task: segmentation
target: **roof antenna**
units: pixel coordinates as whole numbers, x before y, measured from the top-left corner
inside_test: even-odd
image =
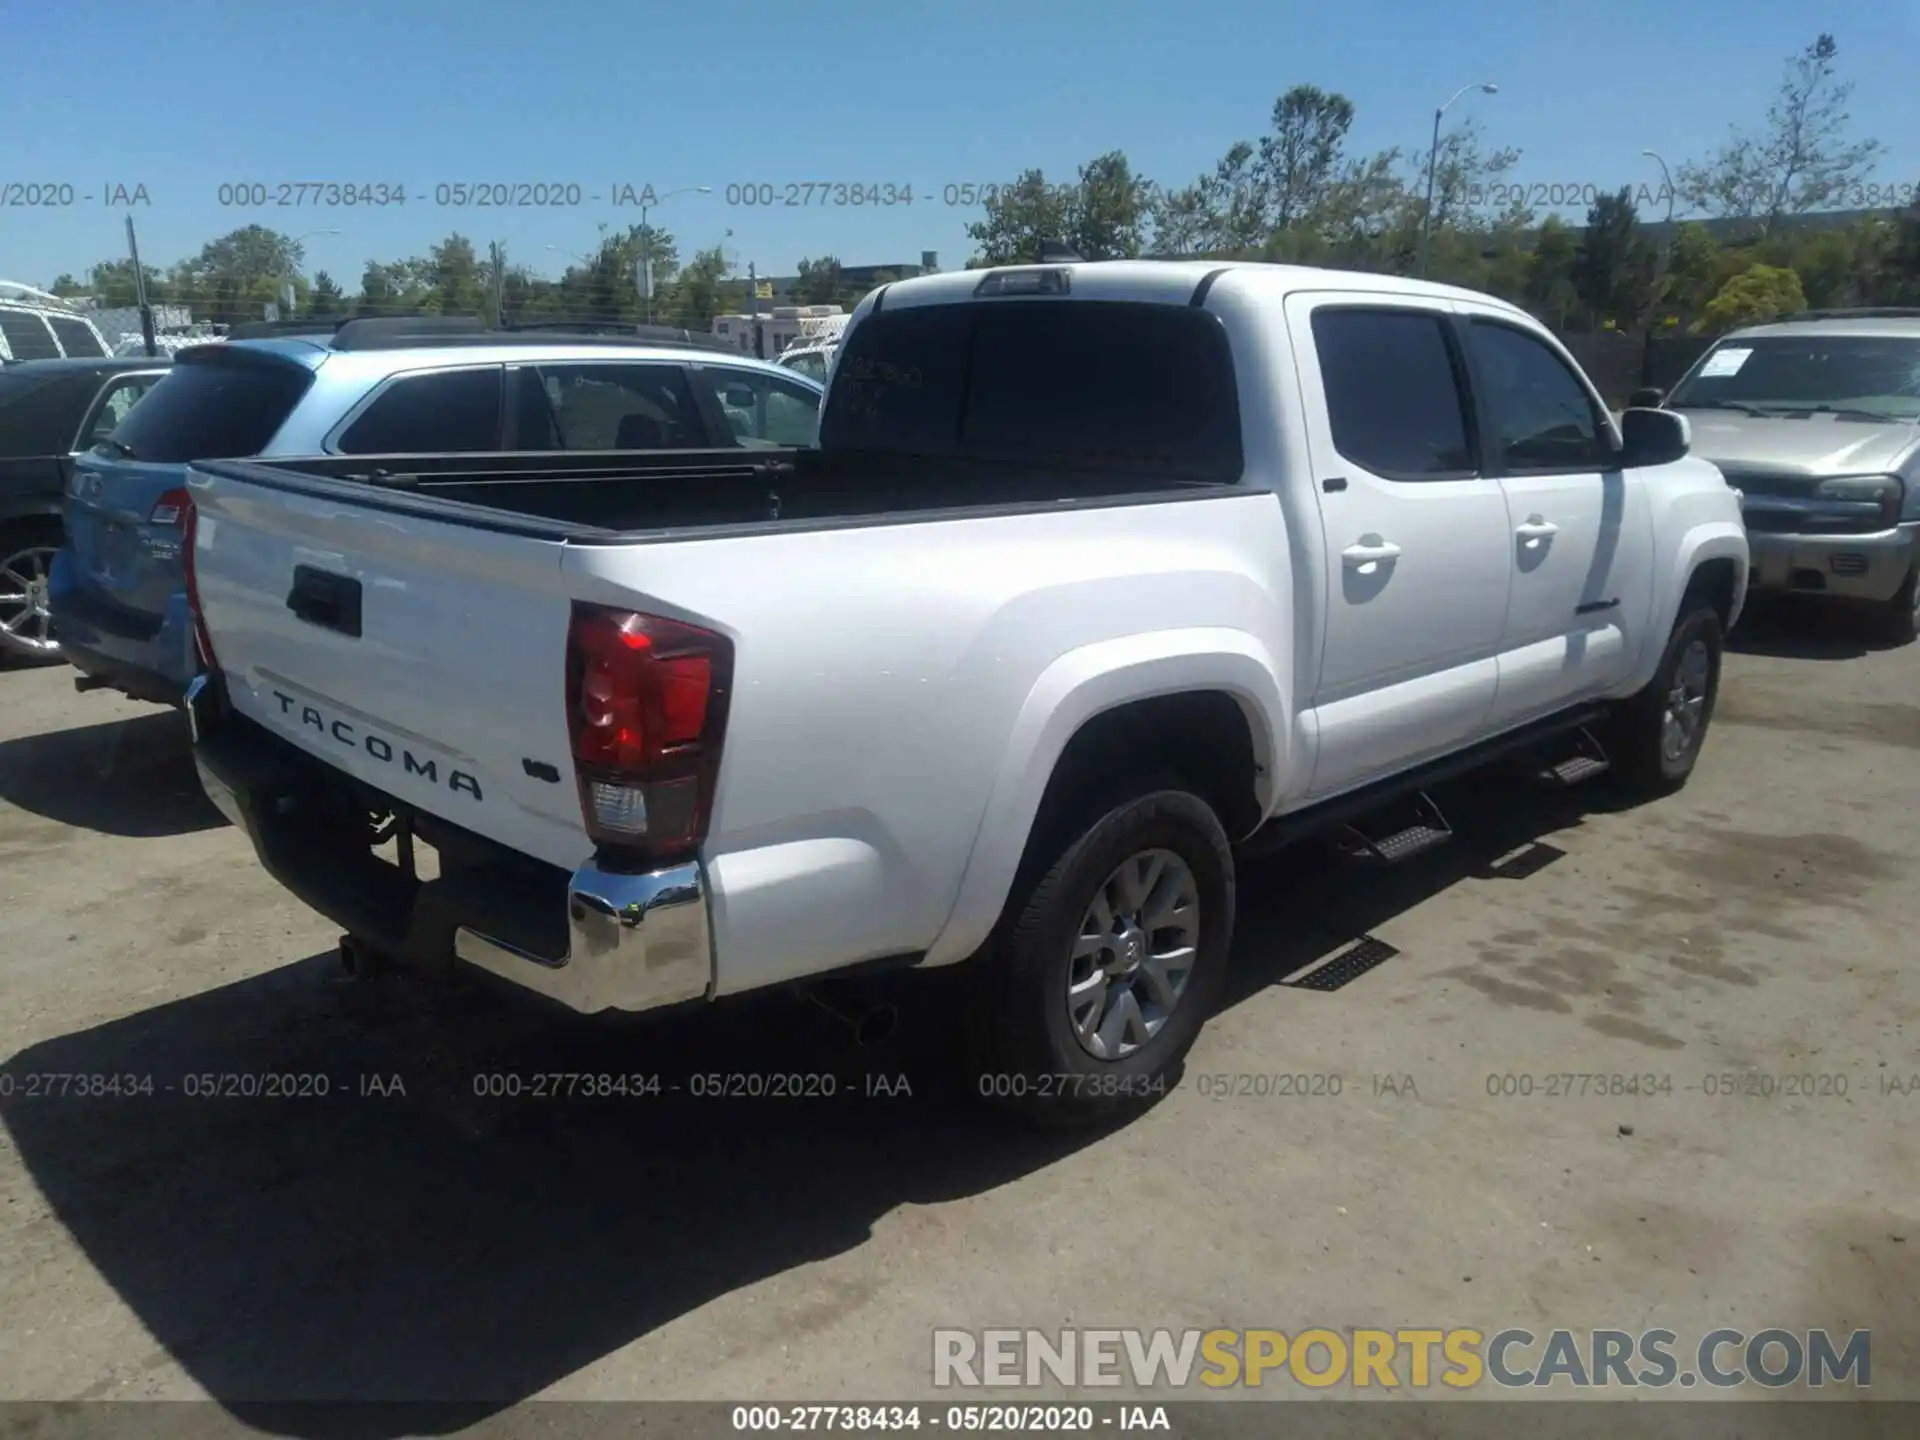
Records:
[[[1069,246],[1061,242],[1043,239],[1038,242],[1037,252],[1037,263],[1053,263],[1084,262],[1085,258]]]

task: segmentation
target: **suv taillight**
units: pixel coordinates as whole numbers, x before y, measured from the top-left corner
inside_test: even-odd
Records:
[[[567,653],[567,698],[569,727],[585,827],[594,842],[654,862],[686,857],[706,838],[731,686],[733,646],[726,636],[670,619],[577,602],[573,606]]]
[[[148,518],[149,524],[169,526],[182,526],[191,502],[189,492],[183,488],[172,488],[159,496]]]
[[[211,673],[219,668],[204,620],[197,584],[196,546],[197,528],[197,509],[188,490],[175,490],[167,494],[179,496],[180,522],[183,532],[181,548],[185,585],[198,659],[202,668]]]

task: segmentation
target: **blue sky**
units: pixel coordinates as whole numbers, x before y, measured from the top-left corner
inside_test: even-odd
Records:
[[[602,0],[528,5],[525,0],[322,0],[306,5],[236,0],[19,0],[4,19],[7,108],[0,181],[73,184],[72,209],[0,209],[0,276],[42,284],[124,252],[121,213],[99,202],[107,186],[144,184],[152,202],[135,210],[145,260],[166,266],[220,233],[254,221],[293,233],[340,230],[307,240],[308,269],[326,268],[351,291],[365,261],[414,255],[455,229],[547,274],[596,244],[598,222],[631,223],[638,214],[588,202],[578,209],[456,210],[433,205],[437,183],[546,180],[608,195],[616,185],[713,186],[713,195],[678,195],[654,213],[686,254],[724,239],[730,258],[784,275],[802,255],[836,254],[845,264],[907,261],[932,248],[947,266],[965,262],[969,211],[942,203],[947,184],[1007,182],[1032,165],[1063,181],[1094,154],[1119,147],[1143,174],[1176,185],[1209,167],[1232,140],[1261,133],[1276,94],[1299,82],[1341,91],[1357,104],[1353,148],[1425,147],[1433,107],[1460,85],[1489,78],[1500,93],[1461,100],[1495,142],[1523,150],[1518,180],[1576,185],[1658,184],[1650,147],[1674,164],[1709,150],[1733,123],[1758,124],[1788,55],[1833,28],[1858,130],[1890,145],[1881,182],[1920,182],[1920,7],[1911,0],[1849,0],[1845,7],[1774,0],[1617,0],[1612,5],[1494,4],[1487,0],[1346,0],[1336,5],[978,0],[962,8],[839,2],[656,7]],[[404,183],[409,203],[385,210],[236,209],[218,203],[221,183],[303,181]],[[911,184],[916,203],[878,209],[754,209],[725,203],[729,183],[811,181]]]

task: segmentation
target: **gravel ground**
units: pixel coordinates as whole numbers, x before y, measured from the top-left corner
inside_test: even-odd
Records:
[[[65,669],[0,671],[1,1054],[13,1083],[0,1136],[0,1400],[212,1397],[243,1421],[254,1402],[329,1397],[449,1398],[501,1409],[535,1398],[942,1398],[930,1379],[934,1326],[1670,1327],[1687,1343],[1715,1327],[1872,1328],[1875,1396],[1920,1397],[1920,987],[1912,971],[1920,777],[1920,651],[1857,643],[1847,616],[1760,613],[1728,660],[1719,711],[1694,783],[1669,801],[1620,810],[1598,786],[1563,793],[1482,781],[1443,793],[1460,839],[1389,872],[1297,851],[1246,865],[1234,992],[1197,1047],[1184,1084],[1141,1120],[1111,1135],[1045,1139],[1007,1131],[963,1101],[924,988],[892,1040],[861,1051],[829,1016],[782,995],[676,1021],[581,1022],[490,993],[342,979],[329,926],[277,888],[198,792],[176,714],[73,690]],[[833,1099],[485,1101],[472,1094],[475,1074],[553,1070],[661,1074],[751,1070],[834,1074]],[[324,1077],[326,1096],[203,1099],[186,1077],[270,1071]],[[1398,953],[1331,992],[1286,981],[1365,936]],[[151,1075],[149,1096],[26,1096],[27,1076]],[[1546,1075],[1665,1077],[1637,1094],[1548,1094]]]

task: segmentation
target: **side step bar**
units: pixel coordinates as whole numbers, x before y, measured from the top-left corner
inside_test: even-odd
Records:
[[[1591,728],[1583,726],[1576,733],[1574,753],[1558,761],[1547,764],[1536,772],[1536,778],[1546,784],[1559,787],[1570,787],[1592,779],[1610,770],[1610,762]]]
[[[1314,834],[1348,824],[1445,781],[1481,769],[1492,762],[1517,755],[1572,732],[1588,733],[1606,717],[1607,706],[1588,705],[1533,723],[1406,772],[1268,821],[1238,848],[1250,857],[1272,852]]]
[[[1453,837],[1454,831],[1431,796],[1423,791],[1417,795],[1412,813],[1400,827],[1377,837],[1370,835],[1357,820],[1341,826],[1341,848],[1353,857],[1384,865],[1401,863],[1445,843]]]

